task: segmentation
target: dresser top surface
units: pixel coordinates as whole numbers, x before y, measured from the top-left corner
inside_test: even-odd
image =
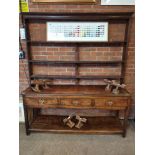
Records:
[[[76,85],[71,86],[73,85],[52,85],[54,86],[50,86],[50,88],[46,89],[42,89],[40,93],[37,93],[33,91],[32,90],[30,87],[25,90],[22,94],[25,95],[37,95],[35,96],[40,95],[69,95],[67,96],[72,95],[70,96],[75,95],[75,96],[78,95],[90,95],[95,96],[93,95],[110,96],[130,96],[129,92],[125,89],[119,89],[120,93],[118,94],[114,94],[111,92],[105,92],[105,86],[93,86],[87,85],[89,86],[83,85],[85,86],[81,85],[75,86]]]

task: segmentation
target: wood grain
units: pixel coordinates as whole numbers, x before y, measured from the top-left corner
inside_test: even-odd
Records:
[[[70,129],[69,127],[64,125],[63,120],[63,119],[68,116],[60,116],[62,117],[56,116],[44,116],[40,115],[35,119],[30,128],[30,131],[36,131],[45,132],[64,133],[70,133],[83,134],[81,133],[88,134],[100,134],[123,133],[123,128],[120,121],[115,117],[97,117],[99,118],[93,117],[86,117],[87,119],[87,123],[80,129],[74,128]],[[77,123],[77,120],[75,120],[73,121]]]

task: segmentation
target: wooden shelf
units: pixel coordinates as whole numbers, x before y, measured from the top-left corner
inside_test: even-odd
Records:
[[[67,46],[65,45],[69,46],[73,46],[77,45],[82,46],[94,46],[92,47],[97,46],[108,46],[113,47],[122,46],[126,45],[126,42],[124,41],[117,41],[101,42],[64,42],[58,41],[60,42],[56,41],[58,42],[50,41],[32,41],[28,40],[27,42],[31,44],[32,45],[51,45],[49,46],[56,45],[60,45],[64,46],[62,45]]]
[[[48,132],[61,133],[65,133],[88,134],[118,134],[123,133],[123,128],[119,119],[118,118],[109,116],[110,117],[84,117],[88,119],[87,120],[86,124],[80,129],[78,129],[74,127],[72,129],[65,125],[64,126],[63,119],[67,117],[68,116],[60,116],[42,115],[38,115],[32,123],[29,130],[35,132]],[[74,120],[75,123],[78,120]]]
[[[56,13],[56,12],[51,14],[50,12],[28,12],[30,13],[25,12],[27,13],[22,13],[24,20],[37,20],[45,22],[46,21],[56,21],[54,20],[63,21],[107,21],[117,23],[127,22],[133,13],[134,12],[115,12],[111,13],[107,12],[101,13],[66,13]]]
[[[106,65],[110,66],[108,65],[112,66],[119,65],[124,62],[120,60],[121,61],[55,61],[41,60],[29,60],[30,63],[37,64],[44,64],[59,65],[74,65],[78,64],[83,65],[102,65],[106,66],[104,65],[108,66]]]
[[[89,80],[90,78],[90,80],[94,79],[98,80],[107,79],[120,79],[123,77],[119,76],[114,76],[116,75],[112,76],[90,76],[92,75],[84,76],[78,76],[64,75],[31,75],[31,78],[38,79],[85,79]]]
[[[41,13],[23,13],[22,15],[25,26],[26,36],[26,44],[28,64],[29,76],[30,80],[29,84],[29,88],[23,93],[23,97],[25,120],[26,133],[28,136],[31,132],[44,132],[65,133],[88,134],[122,134],[124,138],[126,136],[127,119],[131,102],[131,96],[128,92],[124,91],[120,92],[120,94],[114,94],[110,92],[105,95],[105,86],[93,86],[93,80],[102,80],[106,79],[113,80],[120,80],[120,83],[124,83],[124,80],[126,72],[126,65],[128,53],[126,52],[128,51],[129,31],[131,27],[131,17],[132,13],[121,13],[119,12],[107,13]],[[75,22],[77,21],[82,22],[108,22],[108,24],[125,24],[125,30],[123,29],[124,34],[123,41],[116,41],[112,40],[107,42],[61,42],[41,40],[32,40],[30,25],[28,24],[33,23],[40,24],[45,23],[50,21]],[[98,109],[103,108],[103,110],[109,110],[116,112],[116,116],[98,117],[95,113],[93,117],[86,117],[87,121],[85,125],[80,129],[73,127],[72,129],[67,126],[63,124],[63,119],[68,116],[56,116],[48,115],[48,112],[45,112],[45,115],[41,115],[41,109],[50,108],[45,104],[46,100],[53,105],[53,110],[56,108],[61,108],[64,110],[68,109],[71,113],[78,107],[72,103],[79,102],[79,110],[85,107],[92,112],[94,109]],[[74,47],[75,57],[75,61],[61,61],[39,60],[30,60],[33,58],[33,54],[31,46],[43,46],[70,47]],[[122,52],[122,61],[103,61],[80,61],[80,47],[123,47]],[[34,68],[33,64],[65,65],[69,65],[75,67],[75,75],[45,75],[38,75],[34,73]],[[121,69],[121,75],[114,75],[113,71],[110,76],[93,75],[89,75],[81,76],[80,71],[81,65],[108,65],[114,65],[112,66],[120,65]],[[34,79],[51,79],[51,85],[49,89],[45,89],[41,87],[41,92],[37,93],[33,91],[31,86],[34,86],[35,82]],[[52,85],[54,84],[53,79],[62,79],[66,80],[71,79],[75,80],[74,86],[60,86],[61,84],[54,86]],[[82,79],[90,80],[91,86],[81,85],[80,79]],[[120,109],[123,113],[124,119],[121,123],[118,116]],[[59,107],[62,98],[66,99],[62,107]],[[99,105],[91,109],[88,105],[93,106],[95,102]],[[73,122],[77,123],[77,119],[73,118]],[[107,108],[106,103],[110,104],[108,109]],[[38,107],[38,103],[42,103]],[[67,106],[71,104],[71,107]],[[117,108],[115,106],[118,104]]]

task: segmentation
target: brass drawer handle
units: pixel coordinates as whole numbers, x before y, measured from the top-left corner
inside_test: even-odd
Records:
[[[38,102],[40,102],[38,103],[42,105],[45,104],[45,100],[42,98],[41,99],[40,98]]]
[[[77,100],[72,100],[72,104],[74,105],[78,105],[79,103],[79,101]]]
[[[108,101],[107,103],[110,107],[111,105],[112,107],[113,103],[112,101]]]

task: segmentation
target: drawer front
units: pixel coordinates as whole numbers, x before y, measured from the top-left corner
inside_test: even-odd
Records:
[[[55,107],[78,108],[106,108],[123,107],[121,108],[128,106],[128,99],[124,98],[117,97],[109,98],[111,97],[95,98],[76,98],[42,98],[37,97],[35,98],[31,97],[28,97],[24,98],[24,103],[27,105],[34,107]]]
[[[115,98],[101,98],[95,99],[95,106],[98,107],[126,107],[128,104],[128,100],[126,99],[114,97]]]
[[[77,107],[90,107],[91,105],[91,99],[86,99],[70,98],[62,98],[64,99],[60,98],[62,99],[58,98],[25,98],[24,100],[25,104],[29,105],[30,106],[44,106],[55,107],[53,106],[62,107],[74,107],[72,108]]]
[[[25,100],[25,104],[32,106],[43,106],[46,105],[44,106],[49,105],[58,105],[59,103],[59,99],[55,98],[25,98],[24,102]]]
[[[79,99],[76,98],[72,99],[61,99],[60,103],[61,101],[61,105],[66,106],[79,107],[80,106],[85,107],[89,107],[91,104],[91,99]]]

